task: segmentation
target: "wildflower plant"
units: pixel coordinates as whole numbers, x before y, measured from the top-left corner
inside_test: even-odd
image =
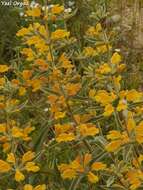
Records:
[[[142,163],[143,159],[143,116],[143,93],[135,89],[126,89],[124,86],[124,74],[127,70],[121,53],[115,51],[114,40],[117,34],[108,30],[99,22],[87,27],[86,31],[84,31],[84,43],[83,48],[79,47],[79,41],[71,33],[67,28],[67,21],[73,14],[65,10],[64,4],[43,5],[42,3],[35,7],[26,6],[25,11],[28,25],[20,29],[16,35],[21,41],[20,53],[17,59],[10,66],[6,65],[0,65],[0,113],[1,117],[0,130],[1,153],[0,156],[0,177],[2,181],[0,185],[1,189],[40,190],[77,190],[87,189],[134,190],[142,188],[143,176],[143,167]],[[9,71],[13,72],[15,76],[10,79],[6,76]]]

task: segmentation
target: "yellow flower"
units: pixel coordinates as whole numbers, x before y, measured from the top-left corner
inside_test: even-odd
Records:
[[[37,49],[37,52],[38,50],[40,54],[45,54],[45,53],[48,49],[48,45],[46,45],[45,41],[42,39],[41,39],[36,43],[34,43],[34,44]]]
[[[19,90],[19,96],[24,96],[26,92],[26,89],[24,87],[20,87]]]
[[[24,185],[24,189],[22,190],[33,190],[33,186],[29,184],[25,184],[27,185]]]
[[[101,31],[102,33],[102,27],[100,23],[96,23],[98,24],[94,27],[93,26],[89,27],[86,33],[87,35],[92,36],[96,36],[100,34]]]
[[[42,83],[40,79],[34,79],[29,82],[31,84],[32,88],[32,92],[35,92],[41,89],[42,85]]]
[[[91,169],[93,171],[103,170],[106,169],[107,166],[105,166],[107,165],[101,162],[96,162],[92,164]]]
[[[137,102],[141,100],[142,97],[143,99],[143,94],[141,92],[137,92],[135,89],[131,89],[133,90],[127,91],[127,96],[126,94],[127,101]]]
[[[67,169],[63,171],[62,175],[61,175],[63,179],[72,179],[76,177],[76,171],[74,169],[68,168]]]
[[[52,14],[59,14],[63,12],[64,10],[64,6],[59,6],[61,5],[58,4],[54,5],[51,9]]]
[[[16,34],[18,37],[21,36],[25,36],[26,35],[30,32],[28,28],[23,28],[19,30]]]
[[[78,172],[82,173],[84,170],[83,166],[80,164],[82,163],[80,163],[82,158],[79,156],[78,156],[74,159],[76,160],[74,160],[70,163],[69,167],[77,171]],[[89,160],[90,162],[89,158],[90,160],[90,154],[87,154],[86,157],[85,155],[83,159],[85,160],[82,160],[83,164],[84,165],[88,163]]]
[[[47,55],[47,59],[50,63],[53,59],[53,55],[51,55],[50,51]]]
[[[72,83],[67,83],[66,87],[64,88],[67,90],[67,94],[70,96],[73,96],[77,94],[81,87],[81,84],[79,83],[74,83],[76,84]]]
[[[96,90],[94,89],[90,89],[89,92],[89,97],[93,99],[94,99],[96,94]]]
[[[32,140],[30,139],[32,138],[28,136],[34,129],[35,131],[35,127],[27,126],[27,127],[23,129],[23,134],[22,139],[26,141]]]
[[[65,114],[67,113],[63,112],[58,111],[60,112],[55,112],[55,119],[61,119],[65,117],[67,115]]]
[[[35,45],[36,47],[38,43],[41,42],[41,38],[40,37],[35,35],[36,36],[33,36],[27,39],[26,44],[30,46],[31,45]]]
[[[111,70],[110,66],[106,63],[105,63],[102,65],[97,69],[96,68],[96,72],[100,73],[101,74],[107,74],[111,72]]]
[[[107,117],[112,115],[113,111],[114,113],[114,108],[111,104],[107,104],[104,109],[104,111],[103,115],[106,117],[107,115]]]
[[[3,73],[8,71],[9,69],[10,68],[6,65],[0,65],[0,73]]]
[[[33,162],[27,162],[25,166],[25,169],[30,172],[30,171],[35,172],[36,172],[40,170],[39,166],[35,165],[35,163]]]
[[[84,155],[84,157],[83,164],[85,168],[87,165],[88,165],[92,158],[92,155],[87,153]]]
[[[98,176],[93,174],[94,173],[90,172],[87,174],[88,180],[89,182],[93,183],[97,183],[99,180]]]
[[[120,146],[125,144],[130,142],[128,141],[130,140],[127,133],[125,132],[122,133],[122,135],[119,131],[113,130],[112,131],[111,130],[107,136],[107,140],[108,139],[114,140],[112,141],[108,144],[105,146],[105,149],[109,152],[113,152],[117,150]]]
[[[0,173],[5,173],[10,171],[11,169],[10,163],[9,165],[7,162],[6,162],[2,160],[0,160]]]
[[[124,71],[126,69],[126,65],[125,64],[121,64],[117,66],[117,71],[120,72]]]
[[[133,118],[132,117],[128,119],[127,124],[127,128],[129,132],[130,132],[135,129],[136,125],[136,124]]]
[[[108,152],[113,152],[117,150],[122,144],[121,140],[115,140],[117,141],[113,141],[107,145],[105,146],[107,147],[105,147]]]
[[[30,70],[23,70],[22,75],[22,77],[26,80],[30,79],[32,75],[32,71]]]
[[[39,32],[42,36],[47,37],[48,33],[45,27],[46,26],[40,25],[39,28]]]
[[[87,124],[83,124],[79,125],[79,127],[80,135],[84,137],[89,136],[94,136],[99,133],[99,129],[95,127],[97,126],[94,125],[89,123]]]
[[[30,25],[29,28],[31,28],[32,31],[34,28],[34,30],[38,30],[42,25],[38,22],[34,22],[33,25]]]
[[[69,37],[70,33],[70,32],[65,31],[67,30],[61,29],[57,29],[56,31],[52,32],[51,37],[52,40],[56,40],[61,39],[68,37]]]
[[[97,48],[96,48],[98,53],[104,53],[108,51],[109,48],[109,51],[112,47],[109,45],[99,45],[101,46],[97,46]]]
[[[46,186],[47,185],[44,184],[36,186],[33,190],[46,190]]]
[[[134,183],[130,186],[130,190],[137,190],[141,185],[141,181],[137,179],[135,183]]]
[[[41,15],[41,9],[37,7],[35,8],[34,8],[31,10],[26,11],[27,15],[29,16],[36,17],[40,17]]]
[[[72,133],[63,133],[57,136],[59,137],[56,137],[56,141],[59,142],[66,142],[75,140],[75,135]]]
[[[88,57],[97,55],[97,53],[95,49],[91,47],[85,47],[83,53],[84,55]]]
[[[86,34],[90,36],[92,36],[96,35],[96,30],[94,26],[90,26],[87,31]]]
[[[112,102],[117,98],[115,94],[113,93],[108,93],[107,91],[103,90],[99,90],[96,95],[95,98],[96,101],[104,105],[106,105]]]
[[[70,62],[68,58],[64,53],[60,56],[59,61],[60,62],[63,64],[61,66],[66,69],[72,68],[75,67],[71,64],[71,60]]]
[[[47,70],[49,66],[48,65],[45,60],[41,59],[37,59],[36,61],[35,59],[35,64],[39,66],[39,70],[40,69],[43,71]]]
[[[15,175],[15,180],[18,182],[23,181],[25,178],[26,177],[22,174],[23,173],[18,170],[20,169],[17,169]]]
[[[38,185],[35,187],[31,186],[33,185],[27,184],[25,186],[24,184],[24,189],[22,190],[46,190],[46,185],[45,184],[39,185]]]
[[[58,135],[62,133],[65,133],[73,129],[73,128],[70,124],[66,124],[60,125],[62,124],[56,124],[55,127],[55,131],[56,135]]]
[[[10,143],[4,143],[2,147],[3,147],[3,152],[6,152],[10,149],[11,145]]]
[[[140,188],[141,183],[140,178],[141,177],[140,174],[139,170],[131,169],[133,170],[129,170],[126,176],[127,176],[127,178],[130,184],[131,184],[130,189],[131,190],[136,190],[139,186]]]
[[[120,55],[116,52],[112,55],[111,62],[113,64],[119,64],[120,63],[122,59]]]
[[[76,177],[77,175],[77,170],[79,169],[80,165],[77,160],[75,160],[70,164],[62,164],[58,166],[58,168],[60,172],[63,179],[72,179]]]
[[[83,173],[86,169],[86,168],[89,164],[92,158],[92,155],[87,153],[83,156],[78,156],[69,164],[62,164],[58,166],[58,168],[60,171],[62,178],[67,179],[65,178],[71,179],[77,177],[78,174]]]
[[[30,161],[35,157],[35,153],[31,151],[26,152],[23,156],[22,159],[22,161],[23,163],[29,161]]]
[[[107,135],[107,139],[116,140],[117,139],[121,139],[122,138],[122,134],[118,131],[116,130],[112,130],[108,132],[110,133]]]
[[[34,128],[36,127],[27,126],[26,129],[25,127],[23,131],[24,135],[28,135],[29,134],[36,129]]]
[[[116,89],[120,90],[121,85],[120,84],[121,79],[122,79],[120,75],[118,77],[114,77],[113,80],[114,84],[116,88]]]
[[[112,131],[111,130],[107,136],[107,140],[108,139],[114,140],[112,141],[108,144],[105,146],[105,149],[109,152],[113,152],[117,150],[120,146],[125,144],[129,142],[130,139],[129,138],[127,132],[124,132],[120,133],[119,131],[113,130]]]
[[[100,23],[97,23],[96,25],[96,29],[97,33],[98,33],[102,31],[102,27]]]
[[[6,124],[5,123],[1,123],[0,126],[0,133],[5,133],[6,131]]]
[[[7,162],[9,162],[13,164],[15,164],[16,160],[14,154],[13,153],[9,153],[7,157]]]
[[[30,48],[23,48],[21,52],[21,54],[25,55],[26,57],[27,55],[27,61],[31,61],[34,60],[35,56],[35,55],[34,51]]]
[[[16,138],[19,138],[23,136],[22,130],[21,129],[17,127],[13,127],[12,130],[12,136]]]
[[[119,112],[127,109],[128,105],[127,107],[127,102],[123,99],[121,100],[120,100],[117,107],[117,111],[119,111]]]

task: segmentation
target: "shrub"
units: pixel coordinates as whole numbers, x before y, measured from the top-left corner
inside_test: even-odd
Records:
[[[48,189],[52,190],[113,189],[128,189],[133,190],[142,187],[143,174],[142,167],[143,153],[142,149],[143,137],[142,105],[143,101],[143,93],[133,89],[129,90],[124,88],[124,73],[126,73],[126,67],[122,54],[114,49],[114,41],[116,34],[111,30],[106,30],[99,21],[94,25],[88,26],[84,34],[83,48],[79,42],[67,29],[66,20],[72,15],[65,10],[63,5],[55,4],[43,10],[42,4],[37,7],[31,8],[27,6],[25,12],[30,22],[29,27],[23,27],[15,34],[22,40],[21,47],[21,56],[10,67],[4,64],[0,66],[0,88],[1,92],[0,101],[0,112],[1,116],[0,133],[1,150],[0,169],[1,180],[1,189],[42,190]],[[7,80],[6,73],[11,70],[15,73],[15,77]]]

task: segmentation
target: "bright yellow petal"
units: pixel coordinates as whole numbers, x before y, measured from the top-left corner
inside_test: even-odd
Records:
[[[113,141],[107,145],[106,146],[106,150],[109,152],[113,152],[117,150],[122,144],[122,140],[117,140]]]
[[[8,71],[9,69],[10,68],[6,65],[0,65],[0,73],[3,73]]]
[[[34,190],[46,190],[46,185],[44,184],[40,185],[39,185],[34,188]]]
[[[27,185],[24,185],[24,190],[33,190],[33,186],[29,184],[25,184]]]
[[[114,64],[119,64],[120,63],[122,59],[120,55],[116,52],[115,52],[112,57],[111,59],[111,63]]]
[[[7,162],[9,162],[15,164],[15,157],[13,153],[9,153],[7,157]]]
[[[26,152],[23,156],[22,159],[22,161],[23,163],[29,161],[30,161],[35,157],[35,153],[31,151]]]
[[[26,178],[25,177],[17,168],[15,175],[15,180],[18,182],[22,181]]]
[[[63,133],[59,135],[56,139],[57,142],[66,142],[75,140],[75,135],[72,133],[70,133],[66,134],[68,133]]]
[[[25,169],[28,171],[36,172],[40,170],[39,166],[35,165],[35,163],[33,162],[27,162],[25,166]]]
[[[2,160],[0,160],[0,173],[3,173],[8,172],[12,169],[11,168],[10,164],[9,164],[6,162]]]
[[[98,176],[93,174],[92,172],[89,172],[87,176],[88,177],[88,181],[92,183],[97,183],[99,180]]]
[[[101,162],[97,162],[93,163],[91,167],[92,169],[92,170],[96,171],[100,170],[104,170],[106,168],[106,164],[105,164]]]

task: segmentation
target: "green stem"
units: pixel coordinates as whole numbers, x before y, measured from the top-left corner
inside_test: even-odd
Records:
[[[78,187],[81,180],[83,176],[82,174],[81,176],[80,176],[72,181],[71,185],[69,189],[70,190],[76,190]]]

